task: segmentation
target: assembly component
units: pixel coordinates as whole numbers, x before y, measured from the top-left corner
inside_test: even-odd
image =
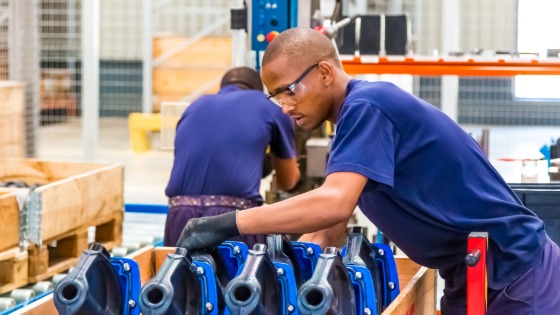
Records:
[[[378,307],[376,297],[374,293],[375,291],[373,280],[370,272],[368,268],[358,265],[352,265],[350,264],[345,266],[349,274],[352,285],[354,289],[356,304],[356,312],[361,313],[364,309],[368,309],[370,312],[370,314],[382,314],[377,311]]]
[[[336,248],[330,247],[325,249],[325,253],[320,254],[315,270],[311,279],[304,283],[299,290],[298,295],[297,304],[300,314],[304,315],[321,314],[356,314],[354,292],[346,269]]]
[[[373,292],[363,292],[359,295],[363,297],[369,295],[373,295],[375,298],[375,310],[377,314],[381,314],[383,309],[382,300],[382,283],[380,267],[376,258],[377,252],[373,248],[363,232],[363,229],[357,228],[359,229],[353,229],[348,235],[345,255],[342,260],[346,266],[350,266],[355,265],[364,267],[368,269],[370,274],[373,285]],[[369,281],[369,279],[365,279],[364,281]],[[370,290],[369,286],[365,286]]]
[[[84,251],[76,267],[56,285],[54,292],[54,302],[59,314],[65,315],[72,314],[90,315],[99,314],[121,314],[122,310],[122,298],[119,286],[118,277],[109,259],[109,254],[105,248],[99,244],[92,244],[91,248]]]
[[[302,269],[300,265],[299,260],[291,242],[285,235],[281,235],[267,235],[266,239],[267,245],[267,249],[268,255],[274,263],[279,262],[284,263],[290,266],[293,271],[298,288],[305,282]]]
[[[147,315],[167,314],[171,315],[188,314],[197,314],[201,312],[202,306],[202,297],[199,279],[196,273],[186,250],[180,248],[174,253],[168,255],[155,277],[145,283],[140,292],[138,300],[139,307],[142,314]]]
[[[267,247],[263,244],[256,244],[253,249],[249,251],[244,267],[240,274],[229,283],[225,291],[225,297],[227,308],[231,314],[280,314],[280,290],[277,279],[277,271],[271,260],[267,255]]]
[[[241,9],[232,9],[230,10],[231,16],[231,29],[234,30],[243,30],[247,31],[247,21],[248,23],[247,14],[247,8],[245,7]]]
[[[294,271],[293,266],[289,264],[278,261],[274,261],[273,263],[277,270],[277,277],[279,285],[280,291],[280,310],[279,314],[289,314],[294,312],[297,304],[297,298],[298,288]]]
[[[316,244],[307,242],[291,242],[295,257],[298,263],[299,269],[304,282],[311,279],[317,263],[319,256],[322,252],[322,250],[320,246]]]
[[[228,282],[232,280],[238,273],[240,268],[245,262],[246,257],[248,253],[248,248],[246,244],[241,242],[233,241],[226,241],[218,246],[221,256],[226,266],[227,272]]]
[[[137,305],[141,286],[141,281],[140,272],[138,264],[135,260],[127,258],[114,257],[110,259],[112,265],[118,276],[123,304],[123,314],[130,315],[140,315],[140,310]]]
[[[394,256],[390,246],[385,244],[377,243],[372,243],[371,246],[377,254],[376,256],[380,272],[382,283],[382,288],[383,302],[382,300],[383,309],[386,309],[390,303],[396,299],[400,292],[398,273]]]

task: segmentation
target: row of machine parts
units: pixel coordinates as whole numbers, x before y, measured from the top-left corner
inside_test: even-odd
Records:
[[[77,267],[56,285],[54,292],[55,305],[60,315],[81,314],[142,314],[146,315],[165,314],[280,314],[379,314],[399,295],[399,282],[394,258],[391,249],[383,244],[369,243],[361,228],[354,228],[348,236],[347,243],[340,252],[334,247],[326,248],[324,253],[317,244],[291,241],[280,235],[267,235],[267,244],[257,244],[250,251],[244,243],[228,241],[212,250],[189,252],[181,247],[167,256],[155,277],[140,286],[140,274],[138,264],[132,259],[111,257],[101,244],[93,244],[81,257]]]

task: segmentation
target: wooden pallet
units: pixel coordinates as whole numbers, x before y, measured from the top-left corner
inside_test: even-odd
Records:
[[[42,245],[31,244],[28,250],[29,257],[28,276],[28,282],[35,283],[44,280],[64,271],[76,265],[81,254],[88,247],[87,238],[88,234],[87,229],[82,228],[76,231],[66,233],[49,240]]]
[[[95,238],[94,242],[101,243],[109,250],[118,245],[122,242],[122,228],[123,212],[117,212],[112,215],[100,218],[73,231],[55,237],[47,241],[40,247],[34,244],[31,245],[28,250],[29,256],[29,273],[28,282],[34,283],[51,277],[58,273],[65,271],[76,265],[84,250],[89,249],[88,234],[88,228],[94,226],[95,228]]]
[[[12,249],[0,252],[0,295],[25,285],[28,283],[28,253],[24,251],[20,251],[20,247],[14,247]]]

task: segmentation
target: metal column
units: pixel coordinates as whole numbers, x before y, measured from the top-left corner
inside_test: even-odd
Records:
[[[153,65],[152,61],[153,37],[153,4],[152,0],[143,0],[143,22],[142,35],[143,57],[143,69],[142,73],[143,79],[142,91],[143,95],[142,98],[142,111],[145,113],[151,113],[152,111],[153,94],[152,81],[152,69]]]
[[[81,9],[82,27],[82,133],[85,159],[90,160],[95,160],[97,153],[99,137],[99,86],[100,74],[99,70],[100,64],[99,58],[100,44],[100,4],[98,0],[83,0]]]
[[[460,29],[459,0],[446,0],[442,2],[442,28],[441,26],[442,53],[445,55],[452,51],[457,51],[459,48]],[[455,121],[458,121],[458,100],[459,80],[458,76],[445,75],[447,76],[442,76],[441,83],[441,109],[444,112]]]
[[[9,79],[11,80],[22,81],[26,83],[25,104],[25,126],[26,156],[33,157],[37,155],[37,132],[39,125],[39,118],[40,112],[39,107],[39,83],[40,79],[39,58],[39,32],[38,21],[39,17],[38,12],[39,7],[38,0],[10,0],[7,15],[9,20],[8,29],[9,33],[8,37]]]

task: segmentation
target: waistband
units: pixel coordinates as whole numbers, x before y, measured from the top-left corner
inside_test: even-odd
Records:
[[[200,195],[198,196],[176,196],[169,198],[169,208],[180,206],[220,206],[233,207],[239,209],[246,209],[259,206],[262,204],[250,199],[237,197],[216,195]]]

